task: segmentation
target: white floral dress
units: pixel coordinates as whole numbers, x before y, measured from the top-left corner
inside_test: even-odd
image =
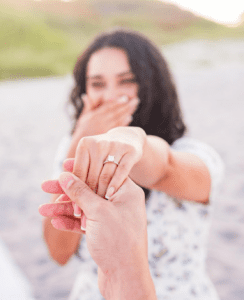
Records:
[[[208,233],[210,228],[216,192],[223,176],[224,167],[221,159],[217,153],[209,146],[197,140],[187,137],[183,137],[174,142],[171,148],[177,151],[192,153],[196,155],[204,161],[209,170],[211,177],[211,188],[210,201],[208,205],[182,199],[175,199],[162,192],[152,191],[146,204],[148,228],[148,258],[151,275],[154,283],[158,300],[217,300],[219,299],[214,287],[207,274],[205,266]],[[97,266],[91,257],[87,248],[85,235],[84,234],[79,248],[80,261],[80,272],[79,272],[70,295],[70,300],[97,300],[104,299],[99,292],[97,278]],[[64,137],[59,146],[54,164],[54,172],[53,177],[57,178],[62,170],[62,162],[65,160],[71,138],[69,137]]]

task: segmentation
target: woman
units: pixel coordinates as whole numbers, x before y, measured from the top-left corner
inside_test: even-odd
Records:
[[[61,171],[64,158],[73,158],[78,145],[79,165],[72,165],[72,161],[66,162],[66,169],[70,168],[97,193],[108,200],[118,189],[127,176],[143,187],[146,195],[146,203],[148,222],[148,256],[151,274],[154,281],[158,299],[186,300],[191,299],[218,300],[218,296],[206,273],[205,266],[207,236],[211,219],[215,192],[222,175],[223,168],[221,159],[211,147],[185,136],[186,127],[183,121],[176,90],[166,62],[161,53],[153,43],[143,36],[135,32],[123,30],[116,30],[100,34],[79,58],[74,69],[75,86],[72,92],[70,102],[74,108],[74,123],[71,136],[63,139],[55,161],[56,170],[54,174],[56,179]],[[44,234],[51,256],[61,264],[65,264],[74,253],[80,253],[81,269],[69,299],[102,299],[97,286],[97,269],[88,252],[85,240],[85,227],[91,225],[78,207],[74,206],[74,216],[70,215],[71,203],[67,202],[67,210],[51,221],[54,214],[44,220]],[[51,202],[68,200],[65,195],[53,195]],[[54,193],[56,181],[53,181],[54,189],[46,188],[46,191]],[[57,229],[67,229],[71,231],[62,231]]]

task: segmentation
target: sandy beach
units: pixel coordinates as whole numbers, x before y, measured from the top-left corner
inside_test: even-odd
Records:
[[[51,178],[54,157],[60,138],[70,130],[70,121],[63,105],[67,100],[73,83],[71,75],[58,78],[32,79],[10,82],[0,82],[0,167],[2,174],[0,182],[0,237],[5,243],[17,264],[29,280],[33,288],[35,298],[41,300],[66,300],[77,272],[78,259],[74,257],[66,266],[61,267],[51,261],[42,238],[42,219],[38,212],[38,206],[49,201],[49,196],[40,189],[41,181]],[[186,122],[191,136],[209,144],[220,154],[225,164],[225,177],[216,200],[213,222],[209,239],[207,265],[210,276],[222,300],[244,300],[244,204],[244,123],[243,119],[244,107],[244,41],[238,40],[204,41],[198,40],[165,46],[162,49],[169,62],[177,85]]]

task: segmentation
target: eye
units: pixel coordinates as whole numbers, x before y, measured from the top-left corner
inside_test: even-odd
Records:
[[[103,87],[104,85],[104,83],[102,82],[95,82],[91,83],[91,86],[97,88]]]
[[[135,78],[131,78],[129,79],[121,80],[121,84],[134,83],[136,82],[136,79]]]

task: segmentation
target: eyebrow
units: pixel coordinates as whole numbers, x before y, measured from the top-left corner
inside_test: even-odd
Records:
[[[129,74],[133,74],[134,73],[130,70],[123,72],[115,75],[118,77],[122,77]],[[91,79],[102,79],[103,76],[101,75],[96,75],[92,76],[88,76],[87,75],[86,80]]]

